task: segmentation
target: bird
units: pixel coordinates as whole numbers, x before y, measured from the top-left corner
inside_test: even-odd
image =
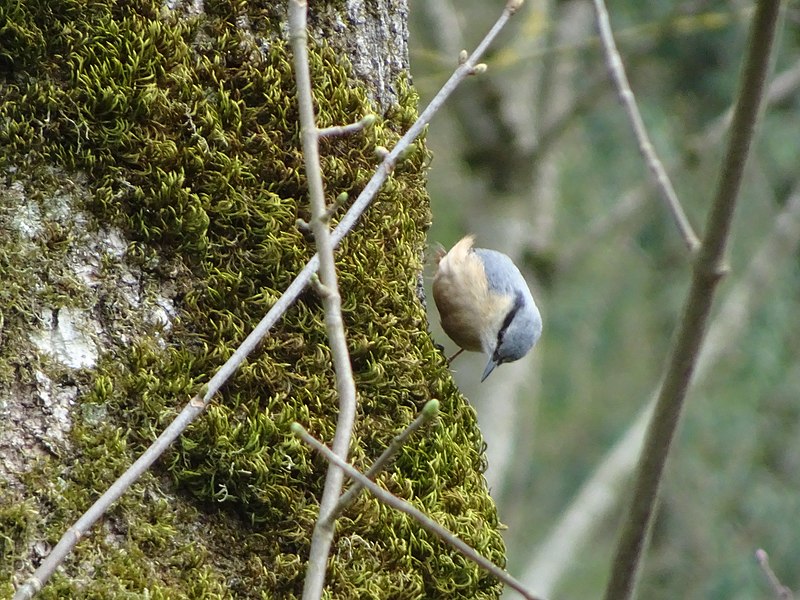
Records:
[[[473,247],[474,235],[466,235],[446,253],[442,247],[436,256],[436,268],[432,287],[433,295],[444,331],[461,349],[450,360],[465,350],[486,353],[489,358],[480,381],[485,381],[498,365],[518,360],[527,354],[540,338],[542,331],[542,318],[527,283],[518,268],[508,256],[495,250]]]

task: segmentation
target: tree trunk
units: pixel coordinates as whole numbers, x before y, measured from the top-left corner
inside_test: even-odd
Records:
[[[155,438],[241,342],[313,254],[313,243],[295,224],[308,213],[283,4],[233,3],[79,2],[65,1],[0,6],[0,252],[0,540],[0,595],[8,596],[31,572],[68,528]],[[326,465],[291,436],[289,426],[296,420],[325,442],[333,437],[336,401],[320,305],[313,292],[306,292],[187,434],[99,522],[42,591],[41,597],[292,598],[300,591]],[[428,155],[421,144],[402,164],[337,255],[345,321],[360,402],[351,461],[364,469],[431,397],[442,401],[441,421],[400,452],[393,468],[379,479],[388,489],[417,504],[495,562],[503,564],[504,551],[494,507],[483,480],[484,457],[474,412],[455,389],[442,356],[426,333],[426,312],[417,295],[424,237],[430,218],[423,171]],[[319,126],[347,124],[372,111],[380,117],[372,129],[344,138],[325,138],[321,148],[327,196],[358,195],[377,164],[375,146],[391,147],[416,116],[416,98],[407,79],[407,7],[401,0],[365,5],[355,2],[311,8],[311,57]],[[499,584],[405,518],[363,495],[339,522],[328,570],[329,591],[335,598],[495,598]]]

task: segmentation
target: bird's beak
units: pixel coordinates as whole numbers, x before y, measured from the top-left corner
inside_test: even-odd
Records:
[[[485,369],[481,378],[481,383],[488,377],[498,364],[494,357],[490,357]]]

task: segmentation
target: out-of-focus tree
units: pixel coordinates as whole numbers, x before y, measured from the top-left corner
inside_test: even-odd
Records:
[[[477,232],[479,244],[504,250],[523,265],[546,320],[543,338],[528,359],[503,367],[503,376],[477,387],[470,356],[454,364],[457,379],[477,405],[489,447],[488,478],[506,525],[511,571],[528,569],[529,583],[559,598],[595,596],[603,586],[625,497],[626,477],[636,459],[622,452],[621,466],[610,468],[605,455],[624,439],[657,385],[691,273],[691,258],[656,192],[609,79],[589,2],[528,2],[506,48],[487,58],[488,75],[461,90],[448,113],[432,125],[429,140],[434,156],[430,177],[434,216],[431,239],[447,245],[467,231]],[[640,587],[641,598],[748,598],[770,591],[752,555],[759,545],[769,550],[772,566],[790,589],[800,587],[792,560],[800,551],[800,536],[784,525],[797,519],[800,410],[797,403],[800,288],[797,157],[800,153],[800,48],[792,27],[784,28],[758,137],[751,152],[729,249],[731,272],[721,287],[709,335],[667,475],[651,550]],[[615,1],[609,8],[619,49],[651,139],[666,167],[695,229],[701,231],[714,188],[753,7],[713,1],[675,5]],[[419,2],[412,13],[412,72],[423,95],[455,62],[458,49],[468,46],[486,15],[486,2]],[[594,508],[580,539],[555,570],[536,551],[569,546],[570,540],[551,538],[554,526],[601,464],[615,474],[612,488],[593,487],[585,497]],[[789,6],[783,19],[795,26],[798,16]]]

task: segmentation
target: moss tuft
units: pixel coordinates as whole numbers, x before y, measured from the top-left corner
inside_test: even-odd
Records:
[[[314,252],[313,245],[295,226],[297,218],[308,219],[290,57],[268,7],[248,9],[246,3],[208,2],[202,22],[162,10],[162,3],[141,1],[121,5],[103,2],[15,3],[10,15],[14,25],[0,31],[0,67],[3,80],[0,92],[0,166],[34,174],[42,164],[87,175],[92,193],[82,203],[99,225],[118,227],[131,242],[125,258],[147,275],[175,279],[177,316],[166,332],[145,324],[96,369],[71,432],[72,448],[58,461],[43,461],[26,482],[36,496],[0,513],[0,541],[5,556],[28,559],[31,539],[44,534],[52,543],[157,435],[254,327]],[[66,571],[45,588],[42,597],[118,597],[147,591],[150,598],[290,598],[299,593],[326,465],[291,435],[290,424],[297,420],[323,441],[331,440],[337,412],[330,358],[318,299],[307,291],[213,404],[174,446],[159,465],[120,500],[68,563]],[[337,255],[345,323],[360,400],[352,462],[365,468],[432,397],[441,401],[440,424],[419,435],[380,480],[387,488],[419,505],[499,564],[505,561],[495,511],[481,475],[484,465],[474,412],[458,393],[426,330],[426,315],[415,294],[429,212],[423,177],[428,154],[420,141],[407,156]],[[330,595],[337,598],[493,598],[500,592],[496,582],[405,518],[365,496],[340,521],[329,571]],[[331,201],[344,192],[354,200],[375,171],[375,146],[391,147],[415,119],[416,95],[401,84],[401,103],[360,135],[325,139],[320,146],[327,193]],[[314,44],[310,56],[320,126],[350,123],[374,109],[342,58],[324,44]],[[46,235],[50,252],[67,251],[75,241],[56,227]],[[255,38],[236,24],[243,13],[268,41],[256,48]],[[112,289],[116,267],[111,260],[97,289]],[[59,303],[87,294],[76,286]],[[0,248],[0,264],[11,261]],[[37,507],[47,519],[37,522]]]

